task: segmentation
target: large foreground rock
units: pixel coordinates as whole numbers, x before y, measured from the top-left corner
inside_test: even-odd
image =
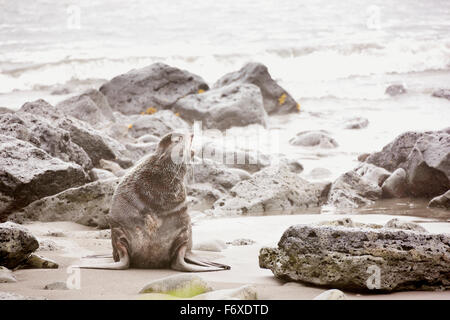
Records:
[[[225,215],[255,215],[278,214],[291,214],[302,208],[315,207],[320,206],[326,199],[330,183],[311,183],[299,177],[297,173],[291,171],[288,165],[268,167],[252,175],[250,179],[239,182],[230,190],[230,194],[216,201],[213,206],[212,214],[216,216]]]
[[[21,226],[11,222],[0,223],[0,265],[10,269],[15,268],[27,260],[31,253],[35,251],[39,246],[37,239],[27,230]]]
[[[245,126],[251,124],[260,124],[266,127],[267,114],[264,108],[261,92],[257,86],[250,84],[240,84],[232,83],[232,84],[205,92],[201,94],[192,94],[180,99],[174,104],[173,109],[175,112],[179,113],[182,118],[192,123],[195,121],[202,121],[203,128],[216,128],[220,130],[224,130],[236,126]]]
[[[55,194],[71,187],[78,186],[88,182],[89,180],[82,167],[74,163],[68,163],[56,158],[51,157],[49,154],[27,142],[13,138],[8,136],[0,135],[0,220],[10,213],[15,209],[19,209],[38,199]]]
[[[202,78],[187,71],[172,67],[162,63],[156,63],[140,69],[134,69],[124,74],[118,76],[101,86],[100,90],[106,97],[112,109],[127,114],[139,114],[146,111],[149,108],[166,109],[179,99],[189,94],[196,93],[200,90],[207,90],[208,86]]]
[[[252,62],[245,65],[239,70],[225,75],[214,84],[214,88],[218,88],[223,87],[232,83],[240,84],[249,83],[258,86],[261,91],[265,110],[269,114],[283,114],[293,112],[298,112],[298,105],[288,92],[285,90],[274,81],[270,75],[266,66],[260,63],[256,63]]]
[[[260,250],[259,261],[260,267],[271,269],[275,276],[289,281],[294,280],[338,289],[360,291],[387,291],[441,289],[450,288],[450,239],[447,235],[381,228],[376,229],[355,227],[307,225],[296,225],[287,229],[284,233],[276,248],[264,248]]]
[[[112,199],[115,189],[119,182],[120,178],[112,178],[110,179],[97,181],[75,188],[71,188],[55,195],[43,198],[33,202],[26,207],[10,216],[9,219],[13,221],[22,222],[29,220],[34,221],[52,222],[53,221],[72,221],[83,225],[101,228],[108,228],[109,226],[106,216],[109,212]]]

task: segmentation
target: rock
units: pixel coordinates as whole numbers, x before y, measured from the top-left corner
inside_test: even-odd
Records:
[[[315,297],[313,300],[347,300],[346,296],[345,295],[342,291],[336,289],[332,289],[324,292]]]
[[[406,184],[406,171],[402,168],[398,168],[386,179],[382,185],[382,196],[385,198],[400,198],[406,196],[407,185]]]
[[[402,221],[397,218],[394,218],[390,220],[384,225],[384,228],[392,229],[396,229],[407,230],[416,231],[425,233],[428,231],[417,223]]]
[[[32,269],[36,268],[41,269],[56,269],[60,266],[57,263],[52,260],[43,257],[35,254],[31,254],[25,261],[21,263],[19,267],[22,269]]]
[[[387,94],[391,96],[395,96],[403,94],[405,94],[407,91],[403,85],[399,84],[395,84],[387,87],[385,91],[385,94]]]
[[[160,140],[160,138],[154,135],[150,134],[145,134],[136,139],[138,143],[158,143]]]
[[[19,110],[19,113],[27,113],[47,119],[52,120],[56,120],[64,117],[64,114],[59,110],[55,108],[50,104],[46,101],[42,99],[39,99],[34,101],[25,103]]]
[[[109,212],[113,194],[120,181],[119,177],[106,180],[99,180],[79,187],[67,189],[58,194],[40,199],[32,203],[26,207],[10,216],[10,220],[21,222],[29,220],[36,221],[50,222],[57,221],[72,221],[83,225],[101,228],[110,228],[106,216]]]
[[[21,226],[11,222],[0,223],[0,265],[12,270],[25,261],[39,246],[37,239],[26,229]]]
[[[21,112],[0,115],[0,134],[6,135],[12,137],[28,142],[45,151],[52,156],[60,159],[66,162],[75,162],[87,170],[92,169],[92,164],[91,160],[84,150],[72,140],[69,132],[55,126],[45,119],[37,117],[29,113]]]
[[[229,85],[211,90],[201,94],[192,94],[178,100],[173,106],[172,110],[180,114],[180,117],[192,123],[195,121],[202,121],[203,128],[215,128],[221,130],[225,130],[232,127],[241,126],[246,126],[252,124],[259,124],[266,127],[267,121],[267,114],[264,108],[261,92],[257,86],[250,84],[245,84],[233,83]]]
[[[366,159],[371,155],[368,153],[362,153],[364,154],[360,154],[357,158],[358,161],[362,162],[366,161]]]
[[[356,172],[352,170],[338,177],[331,187],[328,199],[328,203],[339,208],[355,208],[366,205],[372,204],[374,200],[380,199],[382,192],[379,186],[364,178]]]
[[[282,114],[299,111],[299,106],[287,91],[280,86],[273,80],[268,71],[267,67],[260,63],[251,62],[246,64],[239,70],[225,75],[214,84],[214,88],[220,88],[233,83],[239,85],[246,84],[251,84],[256,85],[260,89],[263,99],[264,108],[268,114]]]
[[[428,207],[433,208],[439,208],[450,209],[450,190],[448,191],[442,195],[438,196],[434,198],[429,202]]]
[[[0,300],[36,300],[41,298],[36,298],[28,297],[13,293],[8,292],[4,292],[0,291]]]
[[[66,282],[55,282],[45,285],[43,289],[46,290],[68,290],[68,288]]]
[[[367,127],[369,123],[368,119],[360,117],[354,117],[356,118],[347,119],[344,123],[344,129],[360,129],[365,128]]]
[[[218,162],[206,158],[202,159],[195,157],[192,166],[192,171],[188,170],[187,177],[188,184],[195,183],[195,184],[202,183],[208,183],[212,185],[220,191],[227,190],[233,187],[237,183],[243,179],[249,178],[249,174],[242,170],[234,168],[230,168]]]
[[[285,231],[276,248],[261,248],[259,256],[260,267],[270,269],[276,277],[289,281],[299,281],[343,290],[360,291],[384,291],[444,289],[450,287],[450,266],[449,261],[450,237],[443,234],[432,234],[413,231],[386,229],[378,229],[308,225],[297,225],[289,228]]]
[[[2,266],[0,266],[0,283],[13,283],[17,282],[17,280],[14,275],[9,269]]]
[[[0,114],[10,113],[14,113],[15,111],[11,109],[4,107],[0,107]]]
[[[322,130],[318,131],[305,131],[297,133],[297,135],[289,140],[289,143],[296,146],[312,147],[331,148],[335,148],[339,145],[334,139],[329,136],[327,131]]]
[[[383,168],[391,172],[395,171],[399,167],[405,168],[405,164],[408,157],[418,139],[422,137],[424,133],[420,132],[405,132],[394,139],[394,141],[383,147],[382,151],[373,153],[366,158],[365,162],[370,163]]]
[[[442,132],[425,134],[418,139],[407,159],[405,166],[409,193],[415,196],[419,196],[432,197],[440,195],[450,189],[450,134]]]
[[[227,215],[252,215],[281,214],[288,214],[295,213],[298,209],[319,206],[324,202],[327,196],[330,183],[310,183],[291,171],[287,165],[268,167],[252,175],[250,179],[239,182],[230,190],[230,195],[225,196],[214,203],[212,213],[214,216]]]
[[[433,92],[432,96],[434,97],[443,98],[450,100],[450,89],[440,89],[434,92]]]
[[[147,155],[152,154],[156,151],[158,144],[156,143],[126,143],[125,146],[128,151],[129,151],[139,159],[140,159]]]
[[[114,162],[103,159],[102,158],[99,162],[100,167],[104,169],[112,172],[115,176],[119,177],[123,176],[126,172],[120,165]]]
[[[194,250],[205,251],[220,252],[227,248],[227,244],[223,241],[218,239],[211,239],[213,240],[208,240],[197,243],[194,244],[193,248]]]
[[[325,168],[313,168],[307,175],[307,177],[314,180],[321,180],[329,178],[332,174],[333,173],[329,170]]]
[[[189,131],[189,126],[181,117],[174,115],[176,114],[169,110],[162,110],[150,115],[142,115],[131,117],[129,121],[131,126],[129,132],[134,138],[138,138],[142,136],[150,134],[155,136],[162,137],[168,133],[175,131]]]
[[[101,159],[110,160],[114,161],[123,166],[130,167],[133,163],[132,159],[133,155],[127,150],[123,144],[99,131],[94,129],[88,124],[74,118],[64,118],[58,121],[58,126],[68,131],[73,141],[81,147],[89,156],[94,166],[98,166]]]
[[[114,122],[115,118],[107,100],[103,94],[97,90],[91,89],[80,95],[69,98],[57,104],[56,108],[65,115],[69,115],[93,125],[110,122]]]
[[[206,293],[195,296],[193,299],[198,300],[257,300],[257,292],[255,287],[251,285],[247,285],[234,289],[227,289],[211,291]]]
[[[200,159],[210,159],[217,162],[225,164],[227,166],[244,170],[252,173],[260,170],[265,167],[269,166],[271,162],[270,156],[260,152],[256,151],[233,149],[218,145],[212,142],[207,142],[202,145]],[[301,164],[295,163],[293,160],[292,165],[296,170],[300,170]]]
[[[391,174],[390,172],[383,168],[378,167],[370,164],[364,163],[355,168],[354,171],[364,179],[376,185],[381,186],[385,181]]]
[[[38,199],[55,194],[71,187],[78,186],[90,181],[88,177],[80,166],[74,163],[68,163],[56,158],[51,157],[49,154],[27,142],[3,135],[0,136],[0,221],[14,210],[19,209]]]
[[[95,180],[105,180],[113,178],[116,178],[116,176],[110,171],[102,169],[94,168],[90,171],[90,174],[94,181]]]
[[[200,90],[208,90],[208,86],[202,78],[189,72],[172,67],[162,63],[155,63],[151,65],[140,69],[134,69],[124,74],[118,76],[101,86],[100,90],[106,97],[112,109],[119,111],[125,114],[139,114],[152,107],[158,109],[167,109],[180,98],[192,93],[196,93]]]
[[[212,291],[211,286],[204,280],[200,277],[196,275],[190,274],[177,274],[175,275],[152,281],[146,285],[141,289],[139,293],[156,293],[167,294],[173,296],[185,298],[189,298],[201,294]]]
[[[236,239],[230,242],[228,242],[226,243],[235,246],[239,246],[252,245],[256,243],[255,241],[251,239],[241,238],[240,239]]]
[[[227,193],[222,187],[220,191],[213,186],[209,183],[194,183],[186,185],[186,189],[188,196],[196,198],[198,202],[194,207],[198,209],[211,208],[214,202],[223,197]]]
[[[48,239],[42,239],[44,240],[39,240],[39,247],[37,251],[55,251],[61,248],[57,245],[55,241]]]

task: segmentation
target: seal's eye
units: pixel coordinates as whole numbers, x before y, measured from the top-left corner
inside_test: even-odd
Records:
[[[174,143],[178,143],[182,141],[182,136],[176,136],[172,138],[172,142]]]

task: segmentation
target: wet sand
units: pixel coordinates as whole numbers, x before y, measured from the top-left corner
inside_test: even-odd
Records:
[[[111,244],[109,239],[101,238],[106,232],[69,222],[34,222],[25,226],[41,240],[46,239],[54,241],[59,249],[52,251],[39,251],[38,253],[59,263],[60,269],[41,269],[19,270],[14,272],[18,282],[14,283],[0,284],[0,291],[10,292],[29,297],[51,299],[140,299],[139,290],[152,280],[179,273],[171,270],[142,270],[138,269],[122,270],[81,270],[81,288],[77,290],[43,290],[45,285],[59,281],[65,282],[68,278],[67,267],[79,263],[81,257],[92,254],[111,254]],[[197,254],[231,265],[232,269],[228,271],[205,273],[198,274],[209,282],[214,289],[236,288],[248,284],[255,285],[259,299],[312,299],[326,289],[295,283],[286,283],[275,278],[270,270],[261,269],[258,265],[258,253],[261,246],[275,246],[285,229],[294,224],[315,222],[349,217],[358,222],[383,224],[394,217],[390,215],[331,215],[303,214],[305,215],[272,216],[207,219],[195,222],[193,227],[194,243],[216,239],[227,242],[240,238],[246,238],[254,240],[256,244],[244,246],[230,246],[221,252],[196,251]],[[358,294],[346,292],[348,299],[450,299],[450,292],[417,292],[400,292],[389,294]],[[415,221],[433,233],[450,233],[450,224],[441,220],[404,216],[400,216],[402,220]]]

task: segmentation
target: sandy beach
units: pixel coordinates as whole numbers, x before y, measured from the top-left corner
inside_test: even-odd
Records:
[[[111,253],[111,243],[109,239],[94,239],[104,232],[70,222],[35,222],[25,226],[41,240],[52,240],[59,248],[53,251],[39,251],[38,253],[59,263],[60,267],[56,270],[42,269],[19,270],[14,273],[18,281],[17,283],[0,284],[0,290],[40,299],[86,299],[90,300],[101,299],[144,299],[138,292],[150,281],[179,273],[172,270],[142,270],[138,269],[122,270],[81,270],[81,288],[77,290],[44,290],[44,286],[53,282],[66,281],[68,276],[67,267],[80,262],[79,258],[86,255]],[[285,299],[292,300],[303,299],[310,300],[327,289],[291,282],[287,283],[275,278],[270,270],[262,269],[258,267],[258,253],[261,246],[275,246],[283,231],[290,225],[340,219],[347,215],[305,215],[226,218],[220,220],[220,229],[215,227],[213,235],[210,230],[218,223],[217,219],[210,219],[199,221],[193,225],[194,243],[215,239],[219,239],[225,242],[240,238],[253,239],[256,244],[243,246],[230,246],[221,252],[195,251],[200,255],[208,257],[232,266],[231,270],[221,272],[197,273],[216,290],[234,288],[249,284],[256,286],[259,299]],[[450,292],[418,291],[414,292],[399,292],[388,294],[359,294],[346,292],[347,299],[450,299]],[[415,221],[432,233],[448,232],[448,223],[431,219],[403,216],[404,221]],[[386,215],[348,215],[356,222],[383,224],[394,217]],[[153,297],[165,300],[166,296],[157,296]],[[59,235],[58,237],[48,236],[50,234]]]

